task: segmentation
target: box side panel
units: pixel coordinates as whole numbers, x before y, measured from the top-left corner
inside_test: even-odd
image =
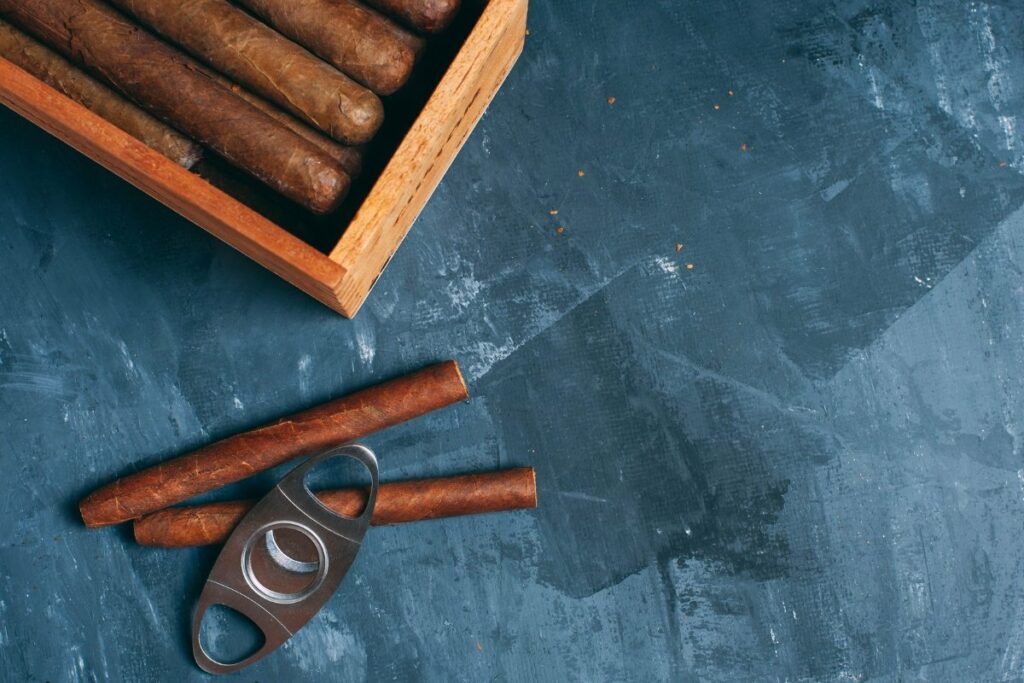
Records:
[[[341,266],[262,216],[83,107],[4,59],[0,58],[0,102],[235,248],[334,309],[340,308],[333,291],[344,272]]]
[[[364,302],[375,282],[397,249],[514,64],[523,47],[526,27],[527,0],[491,0],[460,52],[330,256],[346,270],[335,291],[345,315],[352,316]]]

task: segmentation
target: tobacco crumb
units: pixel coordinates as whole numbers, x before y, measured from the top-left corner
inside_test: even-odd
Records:
[[[616,97],[612,96],[608,96],[607,101],[608,105],[614,105],[617,101]]]
[[[558,226],[555,231],[558,235],[561,235],[565,233],[565,228],[562,226]]]
[[[692,263],[687,263],[686,265],[686,269],[689,270],[693,270],[695,267],[696,266]]]
[[[684,245],[678,242],[675,246],[675,251],[678,253],[682,251],[683,251]]]
[[[746,152],[748,149],[748,147],[746,143],[742,143],[740,147],[740,148],[742,152]]]
[[[999,164],[999,167],[1002,168],[1006,168],[1008,165],[1009,164],[1005,161],[1001,161]]]
[[[553,216],[557,216],[559,212],[557,209],[553,209],[548,211],[549,215]]]
[[[578,169],[578,175],[579,177],[583,177],[586,175],[584,170],[580,169],[579,171]]]
[[[481,652],[483,651],[483,647],[481,643],[477,642],[475,647],[476,647],[477,652]]]

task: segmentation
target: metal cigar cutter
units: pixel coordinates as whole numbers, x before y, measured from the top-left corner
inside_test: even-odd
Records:
[[[313,617],[331,597],[353,563],[371,519],[379,487],[377,459],[372,451],[360,445],[349,445],[313,457],[293,470],[241,520],[221,551],[201,594],[193,621],[192,638],[194,656],[199,667],[208,673],[219,674],[234,672],[259,660],[284,643]],[[313,469],[332,458],[350,458],[362,464],[369,472],[371,484],[365,507],[357,518],[340,516],[320,502],[308,487],[305,478]],[[208,609],[216,604],[228,607],[250,620],[263,633],[264,643],[252,654],[237,662],[227,663],[216,661],[206,652],[200,639],[200,629]]]

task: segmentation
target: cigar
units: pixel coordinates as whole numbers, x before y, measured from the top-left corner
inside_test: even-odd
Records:
[[[300,228],[306,223],[296,217],[295,204],[278,194],[266,191],[263,186],[214,155],[209,155],[194,166],[191,171],[207,182],[273,222]]]
[[[245,87],[298,116],[339,141],[350,144],[363,144],[370,140],[383,122],[383,106],[377,96],[345,75],[226,0],[109,0],[114,4],[163,36]]]
[[[397,524],[444,518],[533,508],[537,507],[536,475],[533,468],[520,468],[498,472],[381,484],[371,520],[373,526]],[[183,507],[173,507],[150,514],[134,522],[134,537],[139,544],[171,548],[207,545],[224,542],[237,524],[257,501],[242,500]],[[315,492],[321,502],[337,514],[350,517],[359,516],[365,505],[368,491],[362,487]]]
[[[237,0],[243,5],[280,32],[294,40],[378,94],[385,95],[392,94],[407,82],[423,45],[423,40],[404,30],[376,12],[352,0]]]
[[[314,145],[205,76],[197,62],[149,34],[97,0],[0,0],[0,16],[110,83],[142,107],[289,198],[316,213],[326,213],[337,207],[348,188],[351,180],[341,167]]]
[[[80,503],[80,512],[87,527],[100,527],[131,520],[202,493],[243,479],[297,457],[325,450],[468,398],[468,391],[455,361],[448,361],[366,389],[248,432],[225,439],[193,452],[122,478],[93,492]]]
[[[0,55],[55,89],[185,168],[191,168],[202,158],[202,147],[163,123],[75,66],[58,54],[6,22],[0,21]]]
[[[436,33],[446,28],[451,22],[458,11],[460,6],[460,0],[366,0],[370,5],[402,22],[406,25],[415,30],[426,33]]]
[[[213,71],[206,71],[210,77],[229,89],[234,93],[308,141],[314,144],[338,163],[352,179],[358,177],[362,171],[363,148],[339,143],[300,121],[290,114],[280,109]]]

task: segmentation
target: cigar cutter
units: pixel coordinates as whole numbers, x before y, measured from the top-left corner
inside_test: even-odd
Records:
[[[313,457],[293,470],[242,519],[224,546],[202,591],[193,621],[192,634],[193,653],[199,667],[209,673],[220,674],[234,672],[255,662],[279,647],[311,619],[331,597],[354,561],[371,518],[379,487],[377,459],[372,451],[360,445],[349,445]],[[324,506],[308,488],[306,477],[315,468],[331,458],[350,458],[362,464],[369,473],[371,483],[366,505],[358,517],[343,517]],[[248,619],[262,632],[263,642],[254,653],[238,661],[227,663],[214,660],[200,641],[200,629],[208,609],[215,604],[230,608]]]

